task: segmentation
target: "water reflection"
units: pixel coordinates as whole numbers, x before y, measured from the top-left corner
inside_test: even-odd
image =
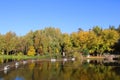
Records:
[[[16,61],[15,59],[6,59],[0,58],[0,65],[4,63],[6,63]]]
[[[105,63],[101,60],[89,60],[89,62],[87,62],[87,60],[85,61],[70,61],[62,62],[63,61],[55,62],[54,63],[49,61],[36,61],[24,64],[22,64],[17,68],[10,69],[7,74],[3,74],[5,73],[2,71],[0,73],[0,80],[119,80],[120,78],[120,70],[119,66],[109,66],[111,65],[107,66],[105,64],[107,63]]]

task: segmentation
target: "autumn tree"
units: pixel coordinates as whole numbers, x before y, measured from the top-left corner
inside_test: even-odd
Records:
[[[72,44],[73,47],[79,47],[80,45],[79,46],[78,34],[75,32],[74,32],[70,35]]]
[[[69,54],[72,50],[71,51],[72,47],[72,44],[70,39],[70,35],[69,35],[65,33],[62,35],[62,42],[61,49],[62,47],[62,52],[66,52],[64,53],[68,56],[71,54]]]
[[[4,36],[0,34],[0,54],[4,54],[5,45],[5,41]]]
[[[79,43],[81,50],[88,48],[87,47],[87,43],[89,39],[88,37],[89,33],[90,32],[85,31],[81,31],[79,32],[78,33],[78,37]]]
[[[43,50],[45,46],[47,47],[47,51],[50,55],[50,53],[53,54],[58,54],[58,51],[59,53],[61,49],[60,44],[62,40],[61,39],[61,32],[58,28],[54,28],[51,27],[47,28],[46,28],[43,30],[44,34],[44,39],[46,39],[41,41],[45,42],[46,41],[45,45],[43,45]]]
[[[42,38],[43,38],[45,37],[41,35],[43,35],[42,30],[38,30],[34,32],[33,43],[34,46],[37,54],[43,54],[43,44],[45,43],[42,43]]]
[[[4,37],[5,41],[4,50],[7,55],[8,55],[10,51],[14,51],[15,50],[16,42],[17,42],[16,39],[16,34],[12,32],[7,32],[9,33],[6,33]]]
[[[22,37],[19,37],[15,40],[17,41],[16,44],[17,42],[15,49],[16,47],[16,50],[18,53],[21,52],[24,54],[26,53],[26,49],[27,41],[24,36],[20,36]]]
[[[107,51],[111,51],[113,49],[111,47],[117,42],[119,38],[119,33],[118,35],[117,31],[109,29],[107,29],[103,31],[102,34],[102,38],[104,42],[103,45],[103,47],[105,47]]]
[[[35,32],[31,31],[29,32],[24,36],[26,44],[25,47],[25,55],[27,53],[29,46],[33,46],[34,42],[33,41],[34,33]]]

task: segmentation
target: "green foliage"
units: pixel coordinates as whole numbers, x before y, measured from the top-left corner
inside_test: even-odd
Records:
[[[13,32],[9,32],[4,35],[0,34],[0,54],[5,54],[9,55],[14,54],[21,55],[22,52],[23,56],[24,55],[29,55],[33,56],[36,54],[41,56],[44,55],[52,55],[53,57],[57,56],[57,57],[61,55],[62,52],[65,52],[67,57],[69,57],[72,55],[76,55],[76,53],[84,52],[82,53],[85,54],[86,54],[86,52],[83,50],[87,49],[87,55],[88,54],[92,54],[96,53],[98,55],[103,55],[103,53],[107,51],[107,52],[111,52],[115,50],[115,48],[119,48],[119,44],[118,44],[117,43],[120,38],[120,29],[119,31],[120,25],[116,30],[113,26],[108,29],[103,29],[98,26],[96,26],[92,28],[94,29],[88,30],[90,31],[85,31],[79,28],[79,30],[78,32],[74,32],[70,34],[65,33],[61,33],[60,29],[51,27],[48,27],[42,30],[31,31],[29,32],[24,36],[18,36]],[[117,45],[118,46],[114,47],[114,46],[116,43]],[[76,52],[75,54],[73,53]]]
[[[85,53],[82,55],[87,56],[89,55],[89,50],[87,49],[85,49],[81,52]]]
[[[66,53],[67,53],[71,51],[72,44],[71,43],[70,36],[67,34],[63,34],[62,37],[63,41],[62,42],[63,51]],[[66,55],[67,55],[68,54],[66,54]]]

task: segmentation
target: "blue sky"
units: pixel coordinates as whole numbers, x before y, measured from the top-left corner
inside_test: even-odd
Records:
[[[36,31],[34,30],[43,29],[50,26],[58,28],[64,33],[70,33],[78,31],[78,28],[82,28],[84,30],[88,30],[94,26],[98,25],[102,27],[103,28],[107,28],[110,26],[108,25],[113,25],[117,27],[120,23],[120,0],[0,0],[0,33],[3,34],[4,34],[9,31],[13,31],[14,32],[18,35],[24,35],[30,31],[31,30]]]

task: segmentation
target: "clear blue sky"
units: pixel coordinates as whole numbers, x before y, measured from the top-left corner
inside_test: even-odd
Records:
[[[60,28],[63,33],[65,32],[70,33],[78,31],[78,28],[82,28],[84,30],[88,30],[94,26],[98,25],[102,27],[103,28],[107,28],[110,26],[108,25],[113,25],[117,27],[120,23],[120,0],[0,0],[0,33],[3,34],[4,34],[9,31],[13,31],[14,32],[18,35],[24,35],[30,31],[31,30],[35,31],[35,30],[39,29],[43,29],[50,26]]]

